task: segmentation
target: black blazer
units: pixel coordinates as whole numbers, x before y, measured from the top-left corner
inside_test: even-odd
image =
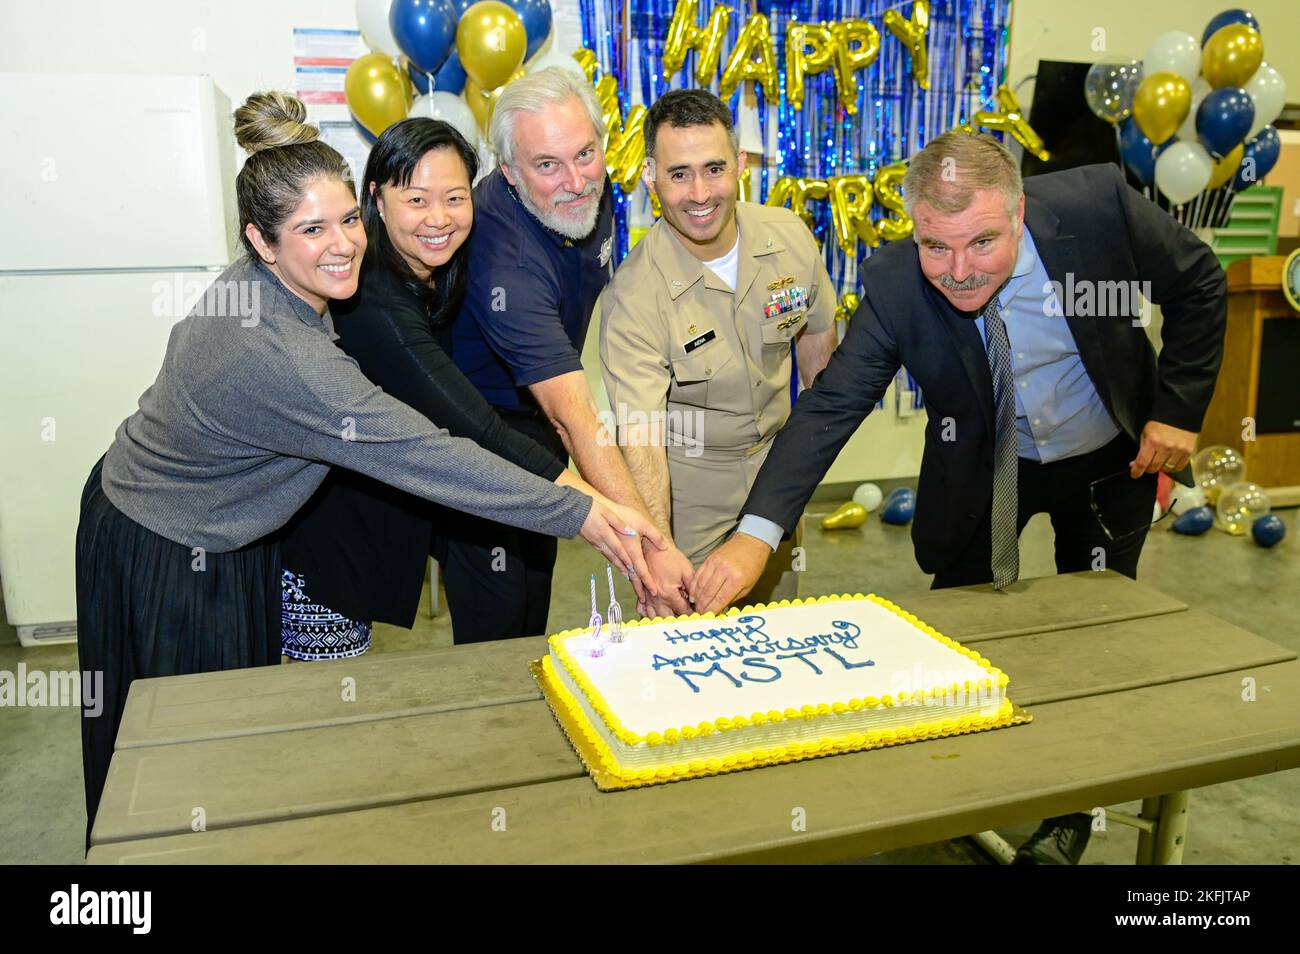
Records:
[[[921,272],[916,243],[904,240],[885,246],[870,257],[860,270],[861,302],[844,339],[812,387],[801,395],[756,479],[742,513],[766,517],[790,533],[816,487],[843,446],[884,393],[900,367],[905,366],[922,388],[928,417],[912,534],[918,563],[928,574],[940,570],[961,552],[990,506],[993,474],[993,397],[987,354],[975,322],[952,308]],[[1130,317],[1072,317],[1063,290],[1062,305],[1084,366],[1108,412],[1135,443],[1149,420],[1199,432],[1216,383],[1226,322],[1226,279],[1216,257],[1200,239],[1127,185],[1116,166],[1105,163],[1041,175],[1025,180],[1025,220],[1049,278],[1066,291],[1082,282],[1150,282],[1150,299],[1163,308],[1162,347],[1158,360],[1143,327]],[[955,441],[941,440],[946,418],[955,420]]]
[[[457,520],[441,507],[352,471],[334,466],[316,493],[281,532],[282,566],[303,575],[306,591],[314,601],[356,621],[391,623],[409,628],[415,620],[433,535],[447,522]],[[554,481],[566,466],[541,445],[509,427],[450,359],[450,329],[433,329],[423,303],[391,272],[367,261],[357,294],[345,301],[331,302],[330,309],[339,336],[338,346],[356,360],[363,374],[388,394],[409,405],[454,436],[465,437],[530,472]]]

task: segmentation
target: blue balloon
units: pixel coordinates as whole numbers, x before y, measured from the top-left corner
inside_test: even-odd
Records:
[[[883,522],[894,525],[905,525],[913,519],[915,507],[915,493],[911,488],[903,487],[892,491],[883,504],[880,511],[880,515]]]
[[[552,12],[549,0],[504,0],[519,15],[526,30],[527,43],[525,61],[532,58],[550,34],[552,26]]]
[[[1260,133],[1246,143],[1243,152],[1242,164],[1235,175],[1233,181],[1234,191],[1240,191],[1258,183],[1275,165],[1280,155],[1280,139],[1274,127],[1266,126]]]
[[[1176,140],[1172,137],[1158,147],[1154,146],[1148,137],[1143,134],[1135,119],[1131,117],[1120,126],[1120,153],[1125,165],[1144,186],[1154,183],[1156,158]]]
[[[1270,514],[1257,518],[1252,525],[1252,535],[1257,544],[1265,548],[1269,548],[1280,542],[1286,536],[1286,528],[1284,522],[1276,515]]]
[[[1210,529],[1214,522],[1214,512],[1209,506],[1201,506],[1187,511],[1177,518],[1173,525],[1173,530],[1178,533],[1186,535],[1201,535]]]
[[[389,25],[400,49],[419,71],[434,73],[443,65],[454,45],[458,18],[453,0],[393,0],[389,13]]]
[[[1252,13],[1243,9],[1234,8],[1221,12],[1209,21],[1202,38],[1203,47],[1219,29],[1232,24],[1244,24],[1258,30],[1260,25]]]
[[[456,50],[453,48],[443,65],[433,76],[433,87],[435,91],[458,95],[463,92],[467,76],[461,65]],[[413,84],[420,94],[424,95],[430,92],[427,74],[421,73],[412,65],[408,65],[408,73]]]
[[[1224,87],[1212,90],[1205,96],[1197,112],[1195,125],[1199,138],[1214,159],[1221,159],[1243,141],[1254,120],[1254,100],[1245,89],[1234,87]]]

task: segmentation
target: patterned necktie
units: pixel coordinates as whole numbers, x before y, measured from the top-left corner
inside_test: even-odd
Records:
[[[1018,466],[1014,381],[1009,340],[1005,324],[1001,315],[996,292],[983,310],[988,356],[994,395],[994,430],[995,438],[992,507],[992,567],[994,588],[1000,590],[1017,580],[1019,571],[1018,534],[1017,530],[1018,510],[1017,490]]]

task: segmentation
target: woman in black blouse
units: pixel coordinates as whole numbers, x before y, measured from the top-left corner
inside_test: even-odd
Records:
[[[548,449],[509,428],[450,360],[450,329],[465,293],[467,246],[473,220],[471,186],[479,166],[473,149],[450,124],[418,117],[391,126],[372,147],[361,188],[363,216],[368,244],[359,291],[349,300],[330,303],[341,348],[356,361],[367,378],[438,425],[550,481],[565,467]],[[454,532],[454,514],[354,472],[336,469],[291,523],[283,546],[283,650],[292,659],[328,659],[359,654],[368,648],[372,621],[411,627],[418,607],[429,554],[440,555],[440,534]],[[475,599],[475,578],[494,569],[443,563],[443,574],[456,643],[477,641],[477,634],[456,627],[457,610]]]

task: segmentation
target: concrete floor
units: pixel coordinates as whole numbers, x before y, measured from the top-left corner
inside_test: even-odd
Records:
[[[1248,540],[1213,531],[1198,539],[1168,533],[1169,520],[1155,530],[1146,545],[1139,579],[1195,607],[1300,652],[1300,530],[1295,509],[1280,512],[1290,531],[1287,541],[1270,551],[1261,550]],[[0,708],[0,863],[79,863],[83,856],[84,813],[78,710],[67,708]],[[1186,863],[1291,863],[1300,856],[1300,769],[1197,790],[1192,797]],[[907,528],[890,527],[873,518],[857,531],[821,532],[814,521],[831,506],[814,504],[806,536],[807,568],[800,583],[803,594],[873,591],[902,602],[928,589],[930,579],[916,567]],[[589,614],[587,577],[603,564],[585,544],[562,540],[550,624],[551,632],[584,622]],[[431,619],[423,612],[412,631],[378,625],[371,652],[391,652],[451,644],[450,621],[446,613]],[[69,670],[78,668],[75,645],[21,649],[12,630],[0,630],[0,670],[15,672],[20,661],[30,669]],[[867,863],[987,864],[987,860],[965,842],[944,842],[892,852],[869,859]],[[1091,864],[1129,864],[1135,855],[1137,832],[1120,825],[1094,835],[1083,862]],[[1032,521],[1021,538],[1023,577],[1053,573],[1051,527],[1043,515]],[[1015,846],[1025,839],[1036,826],[1030,823],[999,832]],[[625,582],[619,581],[624,607],[634,605]],[[1133,803],[1115,807],[1135,815],[1141,805]]]

